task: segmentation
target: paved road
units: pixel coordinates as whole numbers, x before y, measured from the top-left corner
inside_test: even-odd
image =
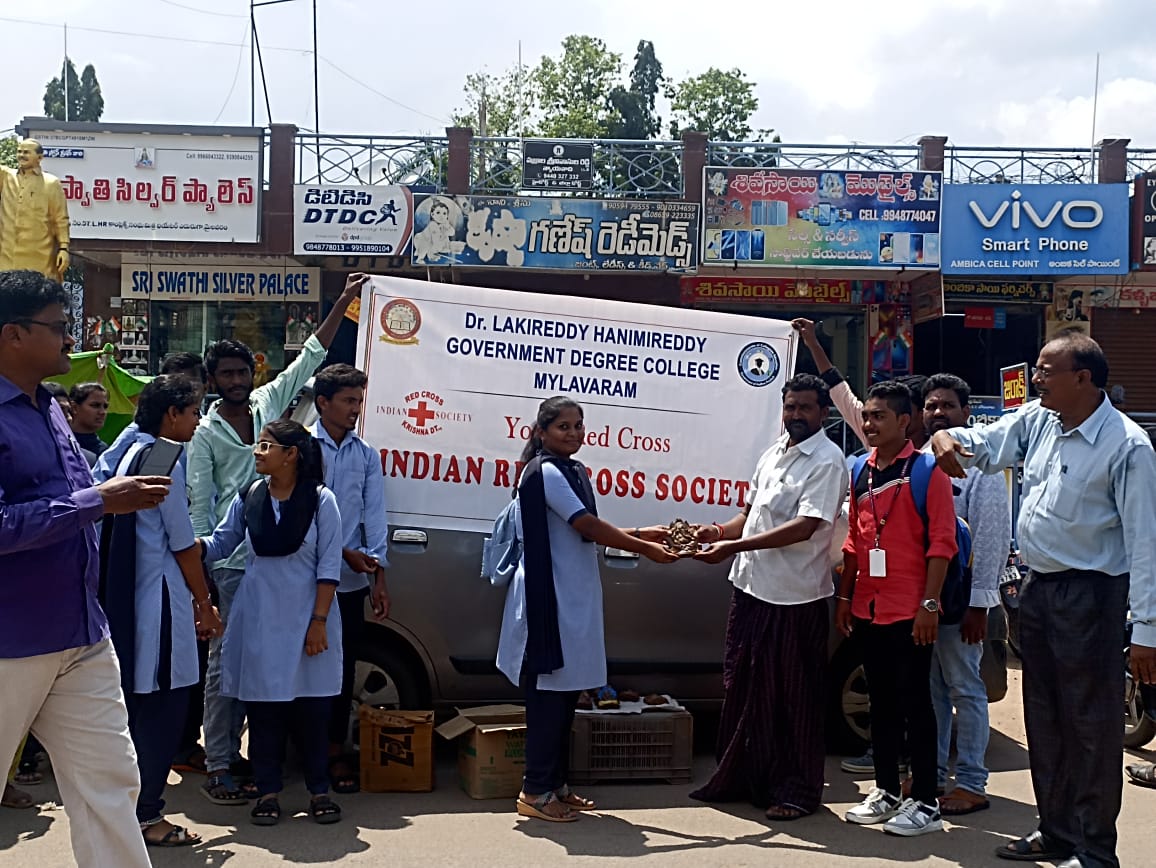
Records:
[[[992,708],[992,809],[950,824],[947,832],[914,839],[896,839],[875,828],[852,827],[839,818],[870,784],[839,771],[837,758],[829,758],[826,805],[818,815],[793,823],[767,824],[758,810],[740,805],[708,808],[686,797],[714,768],[709,755],[696,758],[694,785],[640,784],[583,788],[607,810],[567,826],[517,819],[507,801],[473,801],[457,789],[456,772],[450,759],[439,764],[439,789],[422,795],[361,795],[342,798],[346,820],[337,826],[317,827],[301,813],[270,830],[249,825],[246,810],[212,806],[194,792],[199,779],[170,778],[170,815],[178,823],[189,824],[207,840],[195,850],[153,851],[155,864],[167,868],[226,865],[259,868],[283,864],[362,866],[462,866],[466,868],[546,864],[563,858],[574,865],[769,866],[875,865],[888,861],[919,865],[1006,866],[991,851],[1008,837],[1034,829],[1035,814],[1026,760],[1018,672],[1012,672],[1009,697]],[[0,866],[47,868],[72,865],[67,818],[60,808],[48,805],[37,812],[0,810]],[[1120,825],[1120,857],[1124,866],[1151,866],[1151,826],[1156,814],[1156,791],[1126,785]],[[307,798],[298,783],[287,790],[284,809],[301,811]],[[50,781],[35,792],[46,799],[59,797]]]

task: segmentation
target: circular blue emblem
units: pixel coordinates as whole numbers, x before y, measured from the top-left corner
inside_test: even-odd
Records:
[[[778,354],[769,344],[762,342],[754,342],[745,346],[739,354],[737,367],[740,377],[751,386],[760,387],[766,386],[776,379],[779,373],[781,366]]]

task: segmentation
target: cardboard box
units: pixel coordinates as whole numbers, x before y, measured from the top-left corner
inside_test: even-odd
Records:
[[[525,768],[525,709],[515,705],[494,705],[467,709],[458,709],[458,716],[437,728],[438,734],[447,739],[460,741],[458,762],[461,786],[474,799],[516,798],[520,792]]]
[[[434,789],[433,728],[434,713],[430,711],[394,711],[362,705],[359,712],[361,790],[367,792],[428,792]]]

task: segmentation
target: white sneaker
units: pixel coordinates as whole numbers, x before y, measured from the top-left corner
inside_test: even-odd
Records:
[[[901,804],[900,799],[891,795],[881,788],[876,787],[872,789],[863,802],[848,811],[845,815],[845,820],[849,822],[866,825],[884,823],[897,815]]]
[[[937,800],[934,804],[927,804],[908,798],[901,805],[893,817],[884,824],[884,831],[891,834],[908,837],[912,837],[943,830],[943,824]]]

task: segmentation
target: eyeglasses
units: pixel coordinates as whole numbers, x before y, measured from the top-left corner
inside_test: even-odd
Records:
[[[15,324],[32,325],[38,325],[52,331],[62,339],[69,336],[72,324],[70,320],[57,321],[53,322],[44,321],[28,318],[21,318],[11,321]]]
[[[254,446],[254,452],[258,454],[266,454],[270,449],[275,447],[284,450],[291,448],[274,442],[266,441],[258,441]]]
[[[1080,369],[1071,368],[1069,369],[1053,369],[1033,366],[1030,370],[1033,379],[1038,376],[1040,379],[1045,380],[1058,373],[1075,372]]]

